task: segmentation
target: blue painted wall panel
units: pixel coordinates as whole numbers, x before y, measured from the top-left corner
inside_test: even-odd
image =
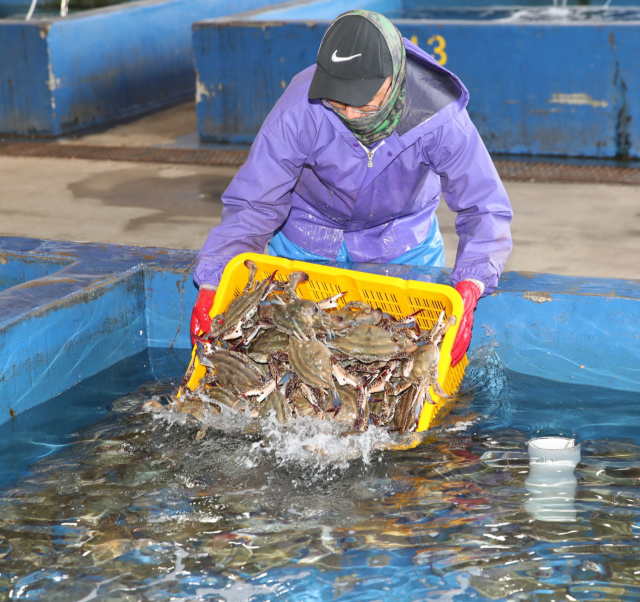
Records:
[[[239,142],[251,142],[271,109],[295,74],[305,67],[315,62],[319,45],[326,30],[326,24],[296,27],[248,24],[231,27],[218,25],[195,29],[193,40],[198,80],[197,112],[199,134],[205,140]]]
[[[42,278],[48,275],[52,274],[61,269],[70,262],[59,258],[48,258],[44,257],[34,258],[0,252],[0,291],[36,279]]]
[[[507,368],[525,374],[532,374],[557,381],[572,382],[622,390],[640,391],[640,341],[638,327],[640,319],[640,303],[635,299],[624,299],[613,297],[583,296],[553,293],[534,301],[520,293],[501,292],[495,297],[479,303],[476,315],[472,349],[488,343],[497,343],[496,351]]]
[[[617,120],[621,104],[617,80],[617,50],[611,43],[611,36],[637,30],[636,26],[593,27],[585,26],[532,26],[467,24],[463,25],[414,25],[402,20],[399,24],[404,36],[418,37],[418,44],[429,49],[428,40],[438,34],[446,40],[447,66],[461,78],[470,92],[469,112],[491,152],[599,156],[614,156],[621,151],[617,134]],[[625,37],[623,53],[637,54],[640,47],[635,39]]]
[[[0,48],[10,48],[9,56],[0,57],[0,133],[22,135],[58,136],[160,107],[190,97],[196,88],[191,41],[191,24],[199,19],[218,17],[232,12],[253,9],[271,4],[270,0],[211,1],[207,0],[148,0],[75,14],[66,18],[32,22],[0,21]],[[18,82],[19,86],[8,93],[9,82]]]
[[[189,347],[188,320],[195,297],[190,271],[196,254],[188,251],[136,248],[112,245],[69,243],[5,237],[0,237],[0,257],[22,257],[24,264],[40,262],[46,275],[0,292],[0,422],[7,420],[12,410],[16,413],[38,404],[123,359],[150,347]],[[52,272],[49,266],[57,260],[57,265],[68,264]]]
[[[640,50],[640,28],[637,24],[621,23],[592,26],[587,24],[554,26],[539,24],[517,25],[491,22],[439,23],[430,21],[396,20],[396,24],[407,38],[417,38],[418,43],[461,78],[471,93],[469,112],[491,152],[607,157],[620,156],[640,157],[640,72],[636,66]],[[328,21],[309,21],[306,17],[310,10],[315,15],[325,10],[331,20],[345,7],[337,0],[296,9],[257,11],[245,16],[252,23],[211,21],[194,24],[194,51],[200,91],[197,98],[198,128],[203,141],[247,142],[252,140],[268,112],[295,74],[315,62],[317,50]],[[305,13],[305,22],[270,21],[273,15],[291,17]]]
[[[2,329],[0,339],[0,421],[8,420],[11,409],[14,413],[23,411],[65,390],[74,384],[133,354],[146,349],[143,288],[144,284],[142,273],[128,275],[95,292],[84,292],[56,306],[43,310],[36,316],[28,316]],[[27,298],[38,293],[30,287],[22,293]]]
[[[0,132],[11,132],[11,124],[18,124],[23,134],[32,134],[49,128],[53,118],[53,111],[48,83],[49,79],[46,34],[46,27],[42,28],[35,24],[14,23],[0,23]]]
[[[190,334],[189,328],[191,312],[197,297],[197,289],[193,282],[190,270],[194,262],[189,266],[180,265],[178,270],[159,269],[151,267],[144,269],[145,277],[145,312],[147,339],[147,344],[151,347],[186,349],[191,349]]]

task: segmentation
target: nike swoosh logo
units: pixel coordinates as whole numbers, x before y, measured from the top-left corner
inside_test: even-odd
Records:
[[[361,53],[347,57],[338,57],[337,54],[337,49],[333,54],[331,58],[332,62],[342,62],[351,60],[357,57],[361,56]]]

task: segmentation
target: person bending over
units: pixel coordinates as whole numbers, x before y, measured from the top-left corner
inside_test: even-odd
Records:
[[[510,224],[513,209],[493,163],[466,110],[470,95],[460,80],[405,38],[385,16],[371,11],[353,10],[338,17],[329,27],[321,43],[316,64],[296,75],[262,125],[245,163],[222,196],[224,207],[221,223],[212,229],[198,257],[193,278],[200,289],[191,320],[192,335],[208,332],[215,291],[226,263],[241,252],[262,252],[268,242],[269,254],[299,260],[327,260],[388,263],[444,267],[444,247],[435,212],[442,195],[451,210],[457,212],[456,226],[459,242],[451,281],[464,300],[464,313],[452,352],[453,366],[462,359],[470,343],[474,309],[479,298],[494,292],[512,247]]]

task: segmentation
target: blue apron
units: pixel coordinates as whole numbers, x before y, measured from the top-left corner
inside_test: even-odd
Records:
[[[445,267],[445,257],[444,246],[436,215],[434,213],[432,221],[432,226],[425,240],[415,247],[389,262],[395,264],[441,267]],[[279,230],[274,235],[268,243],[268,251],[270,255],[301,261],[327,261],[328,258],[309,252],[287,239]],[[340,262],[354,262],[343,240],[335,261]]]

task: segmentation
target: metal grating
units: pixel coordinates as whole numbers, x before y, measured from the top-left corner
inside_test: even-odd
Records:
[[[527,162],[498,160],[494,162],[502,179],[514,181],[541,182],[592,183],[635,185],[640,185],[640,167],[621,167],[602,165],[576,165],[563,163]]]
[[[209,166],[227,166],[238,167],[244,164],[248,156],[248,151],[230,150],[186,149],[146,147],[122,147],[87,145],[61,144],[50,142],[2,142],[0,146],[0,156],[77,159],[112,161],[187,164]]]
[[[240,167],[248,158],[248,151],[240,150],[189,149],[146,147],[124,147],[71,144],[62,144],[55,142],[4,141],[0,143],[0,156],[78,159],[110,161],[140,162]],[[512,181],[543,182],[592,183],[640,185],[640,167],[554,163],[542,161],[512,161],[500,159],[494,162],[502,179]]]

